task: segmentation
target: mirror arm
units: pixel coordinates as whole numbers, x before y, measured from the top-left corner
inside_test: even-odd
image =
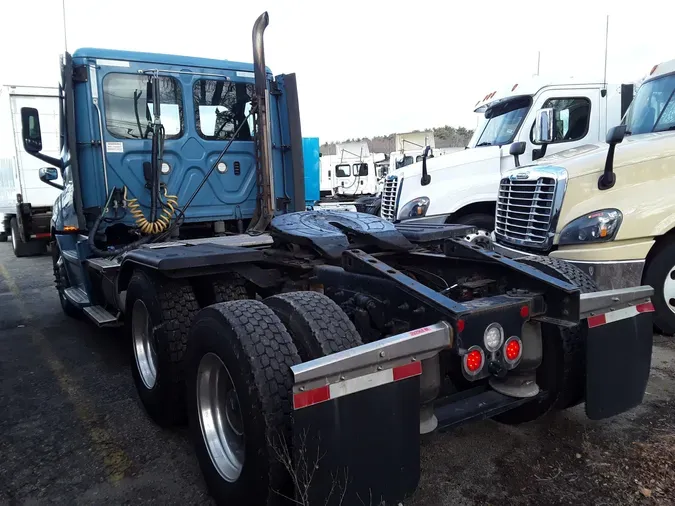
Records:
[[[605,190],[609,189],[613,187],[616,181],[616,176],[613,171],[613,166],[614,154],[616,146],[616,143],[612,143],[609,147],[605,164],[604,172],[600,177],[598,181],[598,190]]]
[[[422,170],[421,185],[424,186],[430,184],[431,178],[427,170],[427,157],[429,152],[431,148],[427,145],[424,150],[423,155],[422,166]]]
[[[60,190],[64,190],[65,186],[51,181],[45,180],[40,180],[44,183]]]
[[[40,152],[33,153],[28,153],[31,155],[45,162],[58,168],[61,172],[65,169],[65,165],[62,159],[49,156],[44,154]]]

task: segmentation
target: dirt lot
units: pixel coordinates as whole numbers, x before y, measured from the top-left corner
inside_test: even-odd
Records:
[[[150,423],[138,401],[129,372],[129,353],[121,331],[99,330],[86,322],[67,319],[61,312],[52,281],[51,262],[49,257],[15,259],[8,244],[0,244],[0,504],[210,504],[209,498],[184,430],[165,431]],[[422,447],[422,476],[418,492],[405,506],[509,504],[518,505],[574,505],[675,504],[675,340],[655,335],[652,375],[644,405],[635,410],[605,422],[590,422],[584,418],[583,406],[517,428],[487,421],[435,436]]]

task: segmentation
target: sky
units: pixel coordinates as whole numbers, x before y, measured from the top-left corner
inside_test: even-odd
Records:
[[[609,82],[631,82],[643,78],[654,64],[675,58],[672,23],[675,2],[645,0],[640,2],[580,1],[549,2],[517,0],[509,2],[430,1],[330,0],[312,1],[270,0],[171,2],[132,0],[65,0],[67,47],[72,52],[81,46],[168,53],[252,62],[251,29],[257,16],[267,9],[271,22],[265,34],[266,62],[275,74],[297,73],[303,136],[319,137],[321,142],[415,130],[446,125],[474,128],[478,120],[472,106],[490,91],[527,79],[537,72],[537,59],[540,54],[539,75],[556,80],[570,77],[602,80],[605,58],[605,25],[609,13],[607,76]],[[58,58],[64,47],[62,0],[4,1],[0,23],[0,84],[56,85],[58,81]]]

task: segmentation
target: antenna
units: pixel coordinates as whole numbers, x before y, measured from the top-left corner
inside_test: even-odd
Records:
[[[65,0],[62,0],[62,8],[63,26],[64,46],[64,50],[66,53],[68,49],[67,46],[67,36],[66,17]]]
[[[537,66],[537,70],[536,75],[539,76],[540,72],[540,51],[538,51]]]
[[[606,31],[605,50],[604,67],[603,86],[606,90],[607,84],[607,65],[608,45],[608,41],[609,19],[609,15],[607,15],[606,18]]]

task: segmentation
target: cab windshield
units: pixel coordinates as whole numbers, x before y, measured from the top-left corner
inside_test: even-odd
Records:
[[[627,127],[626,134],[630,135],[671,130],[675,130],[675,102],[674,98],[675,90],[675,73],[644,83],[639,89],[626,117],[625,123]]]
[[[533,99],[529,96],[523,96],[519,97],[514,97],[504,101],[499,102],[488,107],[484,114],[486,121],[481,125],[483,129],[476,143],[475,147],[491,146],[503,145],[511,143],[515,137],[531,106]]]

